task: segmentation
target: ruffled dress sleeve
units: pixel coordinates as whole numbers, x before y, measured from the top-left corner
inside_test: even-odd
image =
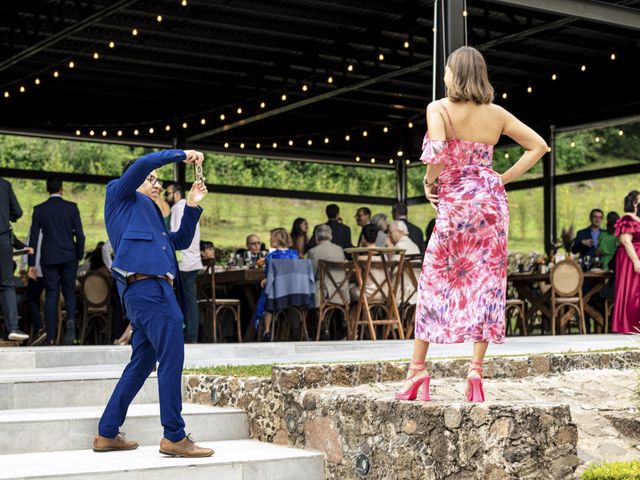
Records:
[[[425,135],[422,146],[422,153],[420,160],[425,164],[432,164],[447,163],[449,155],[448,146],[448,142],[445,140],[442,141],[438,140],[429,140],[428,131]]]
[[[616,222],[615,227],[615,234],[618,238],[622,234],[640,234],[640,222],[631,217],[627,215],[624,215]]]

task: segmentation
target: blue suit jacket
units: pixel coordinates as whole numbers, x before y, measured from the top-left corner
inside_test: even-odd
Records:
[[[579,253],[581,257],[588,255],[595,258],[596,251],[596,247],[588,247],[582,244],[582,240],[588,240],[592,239],[591,234],[591,229],[589,226],[588,228],[580,230],[577,233],[576,238],[573,243],[572,250],[571,248],[572,253]]]
[[[110,181],[107,186],[104,215],[107,232],[115,253],[112,269],[116,268],[124,271],[152,275],[163,275],[170,273],[179,281],[178,265],[176,259],[175,250],[183,250],[190,247],[202,209],[186,206],[179,230],[172,233],[167,230],[160,211],[156,204],[148,197],[136,191],[152,170],[169,163],[178,163],[186,158],[184,151],[172,149],[149,154],[137,159],[119,179]],[[114,276],[123,284],[123,280],[119,275]]]
[[[55,196],[34,207],[29,239],[29,246],[37,250],[40,230],[42,230],[42,238],[40,258],[40,265],[51,265],[71,262],[81,260],[83,256],[85,240],[77,204]],[[36,255],[28,255],[29,266],[35,266]]]

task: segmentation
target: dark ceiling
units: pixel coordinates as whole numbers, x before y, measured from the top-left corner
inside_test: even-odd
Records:
[[[400,149],[404,158],[416,159],[424,129],[424,110],[431,97],[433,40],[433,1],[422,0],[187,0],[184,7],[181,0],[4,0],[0,9],[0,130],[75,137],[88,138],[129,143],[168,145],[177,139],[197,148],[288,158],[356,163],[357,156],[369,164],[371,157],[387,167]],[[543,133],[549,125],[564,126],[637,114],[640,110],[640,91],[634,69],[638,63],[639,30],[496,3],[471,0],[467,4],[467,42],[484,52],[496,92],[496,101]],[[639,1],[607,2],[638,10]]]

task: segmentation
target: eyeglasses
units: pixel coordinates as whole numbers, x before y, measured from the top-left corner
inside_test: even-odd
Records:
[[[153,186],[157,184],[159,186],[157,187],[162,187],[162,181],[161,181],[156,177],[152,175],[149,175],[146,179],[146,181],[150,183]]]
[[[259,242],[249,242],[249,245],[260,245],[261,242],[257,241]]]

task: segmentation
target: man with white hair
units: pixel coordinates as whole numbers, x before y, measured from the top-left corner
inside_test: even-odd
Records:
[[[321,224],[316,227],[315,236],[316,246],[307,252],[307,258],[311,260],[313,264],[313,269],[317,281],[318,277],[318,262],[321,260],[336,262],[340,262],[345,261],[345,256],[343,248],[336,244],[332,243],[332,230],[327,224]]]
[[[409,237],[409,231],[407,225],[401,220],[394,220],[389,226],[389,241],[393,247],[405,250],[406,255],[420,254],[420,249]]]

